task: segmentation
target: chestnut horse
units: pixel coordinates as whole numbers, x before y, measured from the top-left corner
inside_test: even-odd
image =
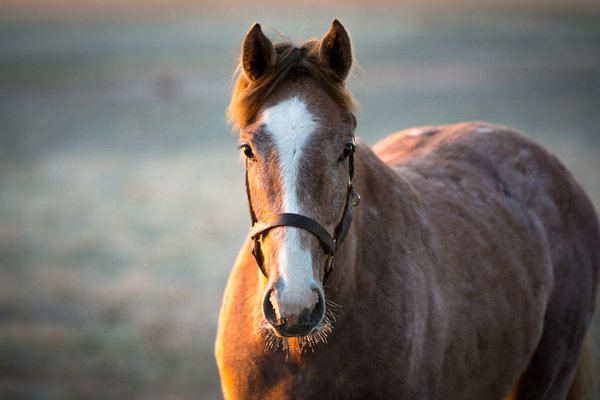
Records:
[[[296,45],[286,42],[273,44],[256,23],[246,35],[229,112],[230,119],[240,130],[240,148],[246,164],[246,189],[253,226],[230,275],[221,311],[215,352],[226,399],[473,399],[477,400],[590,398],[591,394],[582,377],[590,373],[586,336],[595,307],[600,259],[600,234],[594,208],[576,181],[554,155],[519,134],[500,126],[477,122],[409,129],[392,135],[371,148],[354,138],[356,104],[344,84],[352,65],[351,39],[337,19],[323,38]]]

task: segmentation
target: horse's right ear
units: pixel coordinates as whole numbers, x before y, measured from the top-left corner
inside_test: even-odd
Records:
[[[255,23],[246,35],[243,43],[241,59],[243,71],[246,76],[249,80],[254,81],[260,77],[267,69],[275,63],[276,55],[274,47],[272,43],[264,34],[259,23]]]

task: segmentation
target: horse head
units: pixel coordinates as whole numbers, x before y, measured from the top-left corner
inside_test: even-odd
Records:
[[[246,182],[249,206],[253,225],[251,235],[254,242],[254,253],[258,266],[265,277],[262,316],[277,337],[310,337],[322,327],[326,312],[324,284],[332,270],[335,253],[349,228],[356,196],[352,188],[355,119],[353,113],[356,105],[344,85],[352,64],[350,38],[341,23],[334,19],[330,29],[321,40],[314,40],[298,45],[287,42],[274,44],[266,37],[258,23],[253,26],[244,39],[237,80],[228,113],[230,119],[240,130],[240,148],[246,164]]]

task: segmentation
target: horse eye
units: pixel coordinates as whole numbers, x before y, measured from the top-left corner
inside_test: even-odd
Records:
[[[239,147],[243,150],[244,155],[249,159],[252,160],[256,159],[255,158],[252,148],[248,144],[244,144]]]
[[[340,161],[343,161],[347,159],[354,151],[354,143],[350,142],[346,144],[342,154],[340,158]]]

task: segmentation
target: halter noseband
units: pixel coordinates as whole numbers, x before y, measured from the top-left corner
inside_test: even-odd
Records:
[[[272,229],[278,227],[287,226],[299,228],[307,231],[314,235],[320,242],[326,254],[326,259],[323,283],[327,281],[334,267],[334,257],[342,242],[346,236],[350,228],[353,215],[353,208],[359,204],[360,200],[360,195],[353,190],[352,180],[354,173],[354,157],[355,147],[353,142],[352,150],[348,158],[349,162],[349,171],[348,190],[342,217],[335,229],[333,236],[316,221],[308,217],[302,215],[291,213],[283,213],[275,215],[259,221],[256,216],[252,204],[248,182],[248,174],[246,168],[246,173],[245,182],[250,214],[252,222],[252,228],[250,232],[250,236],[254,243],[252,253],[255,258],[259,268],[263,275],[268,278],[264,265],[264,257],[261,248],[261,242],[263,237]]]

